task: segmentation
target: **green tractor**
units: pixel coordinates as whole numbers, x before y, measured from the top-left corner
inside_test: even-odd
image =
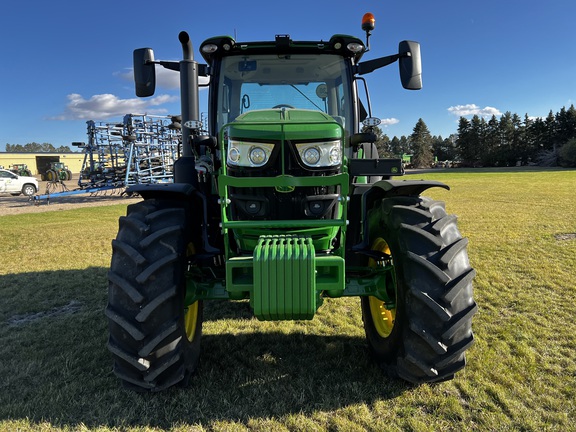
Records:
[[[381,122],[372,116],[365,75],[397,61],[404,89],[421,89],[420,45],[414,41],[401,41],[397,54],[363,61],[374,25],[373,15],[365,14],[362,25],[367,41],[338,33],[326,41],[294,41],[286,34],[266,42],[237,42],[227,35],[206,40],[198,47],[206,64],[196,63],[188,33],[179,33],[184,59],[178,62],[156,61],[150,47],[133,51],[136,95],[147,98],[155,92],[155,64],[180,73],[182,113],[182,150],[174,168],[174,183],[130,186],[128,193],[139,193],[144,200],[129,206],[113,243],[106,314],[109,326],[108,350],[112,353],[115,374],[126,387],[138,391],[160,391],[175,385],[186,385],[200,360],[204,300],[249,300],[254,316],[261,320],[311,320],[326,297],[359,296],[368,347],[379,365],[391,376],[415,383],[447,381],[465,366],[465,353],[474,341],[470,322],[477,309],[471,286],[475,273],[468,260],[467,241],[459,232],[455,216],[447,214],[444,203],[421,195],[429,188],[449,188],[441,182],[392,179],[403,174],[402,159],[379,159],[373,129]],[[209,78],[208,127],[199,122],[199,77]]]
[[[68,181],[72,179],[72,173],[64,163],[60,162],[51,162],[50,166],[46,172],[42,176],[43,181],[53,182],[57,182]]]
[[[9,170],[16,174],[22,176],[32,176],[32,171],[28,168],[27,164],[13,164],[11,169]]]

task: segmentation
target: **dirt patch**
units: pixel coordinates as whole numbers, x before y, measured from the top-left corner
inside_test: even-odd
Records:
[[[7,324],[11,326],[20,326],[43,319],[65,315],[73,314],[79,311],[82,307],[82,303],[73,299],[69,304],[60,307],[56,307],[46,311],[44,311],[19,315],[15,315],[11,317],[7,320]]]
[[[558,234],[554,235],[555,239],[559,241],[565,241],[572,240],[576,240],[576,233],[560,233],[562,234]]]
[[[83,192],[78,194],[65,196],[58,196],[58,192],[66,191],[71,191],[78,189],[77,178],[70,181],[64,182],[62,186],[54,187],[46,182],[39,181],[39,190],[38,195],[45,195],[48,190],[50,193],[50,199],[34,200],[22,195],[18,196],[12,196],[9,194],[0,194],[0,216],[29,213],[38,213],[52,211],[68,210],[77,208],[119,204],[129,204],[140,201],[141,197],[129,197],[124,194],[122,189],[117,189],[92,193],[87,193]]]
[[[29,213],[38,213],[51,211],[68,210],[77,208],[119,204],[129,204],[140,201],[142,198],[130,198],[118,195],[114,196],[92,196],[87,194],[57,198],[51,198],[49,202],[45,200],[37,201],[31,201],[26,197],[22,197],[0,196],[0,216]]]

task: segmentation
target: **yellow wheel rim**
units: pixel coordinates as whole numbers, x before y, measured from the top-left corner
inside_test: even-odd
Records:
[[[191,342],[193,341],[196,330],[198,319],[198,311],[199,309],[198,304],[198,300],[188,307],[185,315],[184,322],[187,339]]]
[[[198,301],[197,301],[187,307],[185,314],[184,323],[185,327],[186,335],[189,341],[192,342],[195,334],[198,321],[198,312],[199,310]],[[188,257],[196,254],[194,243],[190,242],[187,246],[186,253]]]
[[[396,316],[396,307],[388,309],[384,302],[375,297],[369,296],[369,303],[371,315],[376,331],[381,337],[385,338],[389,337],[393,330]],[[380,252],[391,255],[391,251],[386,241],[381,238],[377,238],[373,244],[372,249],[374,251]],[[369,261],[369,266],[374,267],[380,265],[375,260],[371,259]]]

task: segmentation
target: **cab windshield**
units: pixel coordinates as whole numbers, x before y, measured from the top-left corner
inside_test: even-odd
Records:
[[[218,96],[217,123],[218,131],[225,124],[231,122],[240,115],[249,111],[284,107],[311,110],[318,110],[333,116],[347,131],[351,131],[351,90],[348,83],[345,59],[341,56],[330,55],[293,54],[291,55],[252,55],[223,57],[221,66],[217,92]]]

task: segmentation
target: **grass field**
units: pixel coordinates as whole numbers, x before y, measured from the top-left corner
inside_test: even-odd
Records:
[[[125,213],[125,205],[0,217],[0,431],[73,430],[186,430],[373,431],[576,430],[576,199],[576,171],[456,170],[410,176],[445,181],[453,190],[430,190],[428,195],[446,201],[448,212],[458,214],[460,231],[470,239],[469,256],[478,273],[474,287],[479,310],[473,321],[476,343],[468,353],[468,366],[450,382],[432,385],[413,386],[387,378],[371,361],[364,338],[358,298],[328,299],[311,322],[260,322],[251,317],[247,302],[207,302],[205,312],[202,364],[189,389],[175,389],[156,395],[140,395],[122,390],[111,369],[111,359],[106,349],[107,323],[103,312],[107,295],[106,275],[111,253],[110,241],[116,234],[118,217]]]

